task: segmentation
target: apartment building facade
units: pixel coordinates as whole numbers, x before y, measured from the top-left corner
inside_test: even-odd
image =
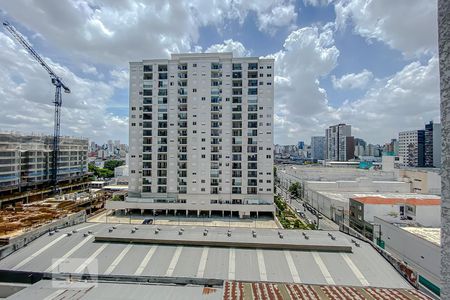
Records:
[[[322,160],[324,159],[325,141],[325,137],[323,136],[312,136],[311,139],[311,158],[314,160]]]
[[[402,157],[403,162],[403,166],[412,167],[423,167],[425,163],[425,130],[413,130],[411,131],[404,131],[399,133],[399,156]]]
[[[332,161],[347,161],[354,158],[355,146],[355,142],[354,138],[351,134],[351,126],[344,124],[339,124],[337,125],[331,126],[325,130],[325,159]]]
[[[430,121],[428,124],[425,124],[424,151],[424,167],[432,167],[441,168],[441,148],[442,150],[441,141],[441,124]]]
[[[53,137],[49,136],[23,135],[15,133],[0,133],[0,190],[11,190],[15,189],[20,190],[28,186],[35,186],[41,184],[49,183],[51,179],[52,161]],[[58,180],[62,181],[80,177],[84,175],[88,172],[87,163],[88,143],[88,139],[69,137],[61,137],[58,167]]]
[[[205,213],[237,214],[241,217],[264,212],[272,214],[274,210],[273,201],[273,78],[274,59],[236,58],[230,53],[206,53],[202,54],[172,54],[171,59],[146,60],[130,63],[130,123],[129,196],[125,201],[107,203],[107,209],[136,209],[156,211],[162,210],[168,213]]]

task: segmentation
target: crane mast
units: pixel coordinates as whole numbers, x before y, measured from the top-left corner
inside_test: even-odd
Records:
[[[60,140],[60,121],[61,115],[62,97],[61,90],[63,89],[66,94],[71,92],[68,86],[63,83],[63,82],[40,56],[32,47],[22,35],[11,25],[6,21],[2,23],[8,31],[15,39],[18,43],[22,45],[25,50],[45,69],[50,76],[51,82],[55,87],[54,108],[54,129],[52,147],[53,145],[52,154],[51,181],[55,193],[57,191],[58,181],[58,164]]]

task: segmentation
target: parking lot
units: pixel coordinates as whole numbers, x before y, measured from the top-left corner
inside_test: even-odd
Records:
[[[104,212],[89,219],[89,222],[103,223],[130,224],[142,224],[146,219],[151,220],[151,223],[161,225],[183,225],[200,226],[223,227],[261,228],[280,228],[273,219],[266,217],[261,217],[257,219],[240,219],[236,217],[231,218],[229,217],[221,218],[223,217],[194,217],[157,215],[159,216],[134,214],[124,215],[111,215],[111,212]]]

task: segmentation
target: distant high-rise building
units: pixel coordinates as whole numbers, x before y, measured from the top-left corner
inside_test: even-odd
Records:
[[[322,160],[324,159],[325,141],[325,137],[323,136],[314,136],[312,137],[311,138],[311,159],[316,160]]]
[[[304,150],[305,149],[305,145],[304,141],[299,141],[298,144],[298,150]]]
[[[425,133],[424,166],[427,167],[434,167],[441,168],[441,124],[430,121],[430,123],[425,125]]]
[[[355,148],[354,155],[359,158],[360,157],[366,155],[366,143],[363,139],[359,138],[355,138]]]
[[[411,167],[424,167],[425,134],[425,130],[414,130],[412,131],[405,131],[399,133],[399,156],[403,158],[403,165]]]
[[[130,149],[128,198],[124,201],[111,201],[109,208],[114,209],[134,208],[156,210],[163,209],[178,212],[194,211],[199,215],[200,211],[238,214],[242,217],[264,212],[273,214],[273,152],[274,60],[254,57],[236,58],[230,53],[195,53],[189,54],[173,54],[171,58],[130,62],[130,112],[129,141]]]
[[[337,124],[339,125],[330,126],[325,132],[325,159],[333,161],[347,161],[354,158],[355,146],[355,142],[354,138],[351,134],[351,126],[344,124]]]

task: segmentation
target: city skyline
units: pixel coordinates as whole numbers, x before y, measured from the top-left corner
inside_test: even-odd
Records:
[[[23,1],[5,2],[0,9],[0,18],[8,20],[22,32],[50,65],[55,68],[73,89],[73,93],[65,98],[63,105],[62,135],[86,136],[98,142],[105,142],[109,139],[128,140],[128,62],[134,59],[151,58],[168,58],[169,53],[232,51],[240,56],[273,57],[275,61],[275,144],[293,144],[300,140],[309,140],[310,136],[321,135],[326,127],[343,122],[352,124],[354,135],[377,144],[382,144],[402,131],[413,129],[429,121],[438,121],[439,109],[437,61],[436,56],[436,5],[431,1],[398,2],[380,1],[321,1],[296,1],[267,1],[258,5],[227,2],[215,7],[200,3],[169,5],[147,5],[130,2],[109,6],[101,2],[87,2],[57,3],[51,7],[41,2],[30,3],[27,10],[22,10]],[[5,111],[0,118],[0,125],[6,130],[52,133],[52,116],[51,102],[53,92],[44,73],[3,30],[0,34],[1,65]],[[142,35],[137,33],[150,26],[161,29],[162,39],[155,31]],[[172,18],[182,21],[182,26],[170,26]],[[159,11],[166,12],[157,18],[147,18]],[[57,17],[60,12],[58,5],[65,11],[65,18]],[[27,14],[40,14],[38,19]],[[120,10],[123,17],[116,17]],[[405,34],[412,30],[417,34]]]

